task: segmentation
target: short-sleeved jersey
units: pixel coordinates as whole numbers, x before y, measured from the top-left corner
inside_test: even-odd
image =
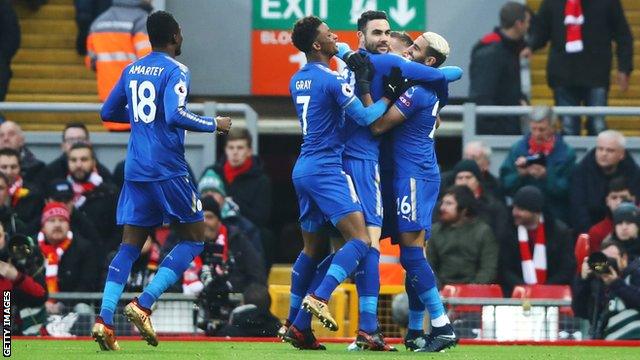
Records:
[[[376,137],[372,135],[368,127],[361,126],[347,117],[347,121],[345,127],[345,135],[348,140],[345,145],[344,156],[361,159],[378,161],[380,137]],[[371,83],[371,94],[373,101],[379,100],[383,95],[383,76],[387,76],[390,72],[392,67],[400,65],[407,60],[395,54],[372,54],[360,49],[359,51],[368,56],[375,70]],[[343,75],[353,87],[355,84],[355,76],[346,66],[343,71]]]
[[[345,113],[344,108],[356,99],[352,88],[340,74],[327,67],[324,63],[316,62],[310,62],[293,75],[290,82],[290,92],[302,128],[303,140],[300,153],[292,174],[293,178],[326,172],[341,171],[344,146],[343,129],[345,121]]]
[[[198,116],[187,111],[186,104],[190,80],[190,74],[187,67],[162,52],[153,52],[129,65],[124,69],[118,82],[103,107],[102,114],[117,114],[124,111],[124,105],[127,105],[126,113],[119,116],[130,120],[131,130],[125,165],[125,180],[134,181],[159,181],[181,176],[189,176],[188,167],[184,154],[184,141],[186,130],[214,132],[216,128],[215,120],[209,117]]]
[[[434,134],[439,101],[434,91],[425,88],[421,86],[413,86],[400,96],[394,104],[406,119],[402,124],[395,128],[392,135],[395,178],[433,179],[439,182],[439,170],[435,151]]]

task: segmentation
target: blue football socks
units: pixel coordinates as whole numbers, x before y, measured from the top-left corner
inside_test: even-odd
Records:
[[[405,286],[406,292],[408,296],[409,312],[408,321],[408,330],[411,335],[418,336],[424,334],[424,326],[425,306],[422,302],[415,290],[413,286],[410,282],[408,276],[405,279]]]
[[[413,247],[401,246],[401,251],[400,260],[407,273],[407,278],[429,313],[431,321],[438,319],[445,314],[444,307],[437,289],[436,284],[435,276],[425,257],[423,247]]]
[[[113,326],[113,316],[118,302],[126,284],[133,264],[140,255],[140,250],[134,245],[122,243],[118,251],[111,262],[109,267],[104,289],[100,315],[106,325]]]
[[[186,241],[182,241],[177,244],[161,263],[158,271],[151,282],[145,288],[143,292],[138,299],[138,304],[143,307],[149,309],[162,294],[181,277],[184,272],[190,265],[194,258],[200,254],[204,248],[204,242]]]
[[[325,277],[331,264],[335,254],[329,254],[318,266],[314,273],[314,276],[310,284],[308,293],[312,293],[317,287],[320,283]],[[312,316],[310,312],[304,311],[298,311],[296,316],[292,323],[298,330],[305,330],[310,328],[311,324]]]
[[[360,263],[355,272],[354,277],[359,299],[359,329],[368,333],[372,333],[378,328],[377,313],[377,307],[380,288],[379,264],[380,252],[373,247],[370,247],[364,259]]]
[[[317,298],[328,301],[332,293],[337,287],[341,283],[353,272],[368,252],[369,246],[361,240],[356,239],[352,239],[345,244],[341,249],[336,252],[331,265],[325,277],[318,287],[313,293]]]
[[[292,268],[290,302],[289,314],[287,318],[289,322],[293,322],[297,315],[304,297],[308,292],[310,284],[313,279],[316,272],[317,261],[301,252],[298,257]]]

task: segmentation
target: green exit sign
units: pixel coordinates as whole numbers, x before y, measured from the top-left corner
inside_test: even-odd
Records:
[[[426,31],[426,0],[253,0],[253,28],[257,30],[289,30],[296,20],[305,16],[314,15],[319,17],[328,24],[332,30],[356,30],[357,20],[362,12],[369,10],[381,10],[387,13],[392,30],[421,31]]]

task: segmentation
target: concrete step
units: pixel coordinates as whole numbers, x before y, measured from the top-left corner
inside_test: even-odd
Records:
[[[92,94],[97,92],[96,84],[95,80],[79,79],[33,79],[20,78],[11,80],[9,88],[10,93],[17,94],[21,93],[40,94]]]
[[[12,64],[13,79],[22,78],[30,78],[41,79],[52,78],[75,79],[85,79],[90,80],[95,79],[95,75],[91,70],[79,65],[67,65],[61,64],[57,65],[43,64]]]
[[[13,59],[12,64],[18,64],[22,63],[29,64],[77,64],[82,65],[84,62],[84,58],[76,53],[76,49],[35,49],[21,48]]]
[[[70,102],[93,103],[99,103],[100,101],[96,93],[82,94],[53,94],[31,93],[21,93],[17,94],[13,93],[9,93],[7,96],[6,101],[13,102]]]
[[[629,89],[625,92],[620,91],[617,85],[614,84],[610,87],[609,96],[610,99],[640,99],[640,85],[630,85]],[[532,98],[541,98],[552,97],[552,92],[550,88],[545,84],[532,85]]]
[[[67,19],[75,19],[75,9],[72,3],[70,4],[46,4],[36,11],[32,11],[27,7],[23,5],[16,5],[15,9],[20,19],[23,20],[35,19],[40,20],[46,19],[50,20]]]
[[[46,123],[44,124],[40,124],[32,122],[18,122],[24,131],[47,131],[60,132],[64,129],[66,122],[64,121],[57,124],[50,124]],[[102,124],[85,124],[91,133],[98,132],[103,132],[107,131]]]
[[[535,70],[531,72],[531,80],[533,85],[541,85],[546,84],[547,78],[546,70]],[[636,72],[632,72],[630,82],[632,84],[640,84],[640,73]],[[615,84],[617,80],[617,70],[613,70],[611,74],[610,80],[612,84]]]
[[[21,38],[21,48],[46,49],[75,49],[75,35],[65,34],[24,34]]]
[[[81,122],[87,124],[96,124],[101,125],[101,120],[98,113],[83,113],[63,112],[57,113],[35,112],[4,112],[5,116],[9,119],[23,123],[51,124],[55,125],[64,124],[70,122]]]
[[[75,21],[71,18],[69,19],[58,19],[54,20],[46,19],[42,20],[38,19],[21,19],[21,30],[23,34],[29,34],[33,33],[38,34],[72,34],[75,36],[77,29]]]

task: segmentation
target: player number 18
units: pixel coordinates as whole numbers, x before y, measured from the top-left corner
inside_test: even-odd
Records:
[[[131,89],[132,97],[131,96],[133,109],[132,110],[135,122],[141,120],[145,123],[150,123],[155,119],[156,109],[155,101],[156,93],[154,86],[149,80],[142,81],[138,87],[138,80],[131,80],[128,87]]]

